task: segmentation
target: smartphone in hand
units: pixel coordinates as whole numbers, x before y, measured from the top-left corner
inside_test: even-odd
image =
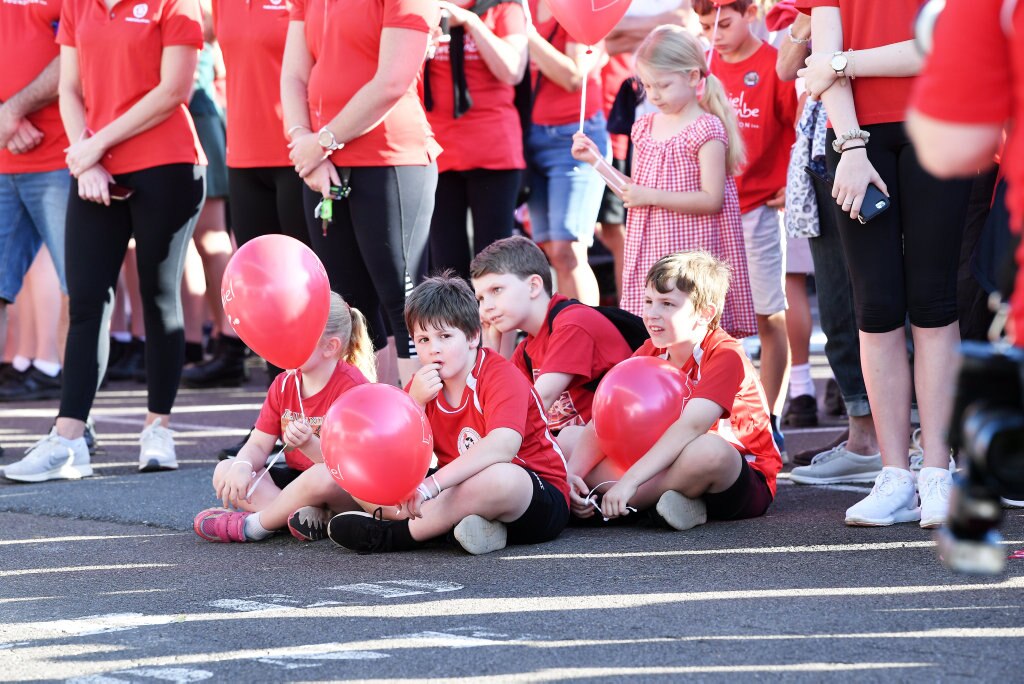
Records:
[[[889,198],[873,184],[869,184],[866,189],[865,194],[857,220],[862,224],[867,223],[889,208],[891,203]],[[818,173],[809,166],[805,166],[804,170],[811,178],[821,184],[831,193],[833,182],[833,177]]]
[[[123,201],[127,200],[133,195],[134,191],[133,189],[116,183],[109,183],[109,190],[111,200]]]

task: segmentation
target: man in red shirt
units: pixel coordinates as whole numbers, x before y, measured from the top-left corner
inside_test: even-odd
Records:
[[[634,356],[659,356],[678,369],[685,383],[683,412],[650,449],[620,477],[618,468],[605,458],[599,446],[593,423],[587,426],[571,454],[569,469],[573,513],[582,518],[593,517],[595,505],[585,498],[591,486],[618,480],[602,497],[599,510],[605,518],[615,518],[654,506],[658,515],[673,529],[686,530],[710,519],[733,520],[762,516],[774,498],[777,474],[782,468],[781,456],[773,438],[765,394],[739,342],[718,327],[730,277],[728,266],[704,251],[674,253],[658,261],[647,275],[643,322],[652,336]]]
[[[18,295],[24,279],[42,244],[47,245],[67,307],[64,262],[64,223],[70,178],[65,166],[64,150],[68,145],[56,102],[60,50],[53,37],[62,6],[60,0],[47,3],[2,2],[0,11],[0,87],[0,220],[0,344],[6,337],[6,307]],[[60,385],[57,334],[59,312],[55,285],[35,288],[32,300],[25,304],[35,312],[37,337],[50,342],[45,352],[38,344],[31,364],[27,357],[15,358],[14,372],[0,388],[0,401],[19,401],[60,397]]]
[[[505,548],[506,543],[533,544],[555,539],[569,519],[569,495],[564,458],[546,425],[541,401],[523,374],[496,352],[480,347],[480,319],[475,295],[466,283],[457,277],[442,276],[426,279],[407,297],[406,318],[422,366],[405,389],[423,407],[431,424],[438,466],[399,507],[400,520],[386,520],[361,512],[341,513],[330,521],[327,535],[339,545],[361,552],[409,551],[454,529],[454,538],[465,551],[477,555]]]
[[[771,410],[772,422],[781,450],[783,446],[777,420],[786,396],[785,388],[789,367],[789,345],[786,327],[785,266],[785,241],[779,210],[784,204],[787,166],[795,134],[797,99],[794,87],[778,78],[775,68],[777,50],[755,36],[752,31],[759,7],[753,0],[697,0],[693,3],[706,37],[715,39],[709,69],[722,81],[736,112],[746,149],[746,166],[736,180],[744,231],[744,239],[761,349],[761,377]]]

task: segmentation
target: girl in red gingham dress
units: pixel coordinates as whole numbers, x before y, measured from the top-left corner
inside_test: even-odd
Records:
[[[626,177],[605,162],[593,144],[582,134],[575,135],[573,153],[576,158],[593,164],[628,208],[621,302],[622,309],[642,315],[646,273],[661,257],[683,250],[704,249],[731,265],[732,275],[721,324],[730,335],[737,338],[756,334],[757,326],[748,277],[738,199],[733,173],[743,162],[743,147],[736,118],[719,79],[709,74],[703,52],[696,38],[678,26],[660,26],[647,37],[636,53],[637,69],[649,100],[659,111],[642,117],[632,126],[633,178]]]

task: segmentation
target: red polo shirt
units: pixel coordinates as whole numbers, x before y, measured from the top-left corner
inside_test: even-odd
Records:
[[[165,46],[191,46],[198,50],[203,46],[202,20],[198,0],[152,0],[148,2],[121,1],[109,11],[102,0],[65,0],[56,42],[77,49],[88,129],[98,131],[123,114],[159,84],[162,53]],[[183,100],[166,119],[152,127],[112,147],[100,162],[113,175],[174,163],[207,164],[186,104]]]
[[[0,2],[0,65],[0,100],[6,101],[35,79],[52,60],[59,55],[59,46],[53,41],[61,9],[61,0],[48,0],[48,2]],[[42,142],[28,153],[13,155],[4,148],[0,150],[0,174],[45,172],[64,168],[65,150],[68,144],[56,102],[28,115],[28,120],[45,135]]]
[[[319,129],[337,115],[355,94],[372,79],[378,68],[381,32],[385,28],[401,28],[427,33],[440,22],[440,8],[434,0],[294,0],[290,20],[304,22],[307,45],[314,61],[308,83],[309,116],[314,129]],[[382,122],[365,134],[346,143],[345,147],[331,155],[332,162],[338,166],[423,166],[431,163],[441,151],[427,122],[418,91],[418,81],[411,84]]]
[[[216,37],[223,53],[227,74],[227,166],[238,168],[291,166],[284,131],[280,90],[280,79],[283,55],[291,8],[291,0],[213,0],[212,5]]]

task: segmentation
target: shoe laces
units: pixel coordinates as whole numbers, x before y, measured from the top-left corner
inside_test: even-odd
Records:
[[[301,524],[311,528],[319,528],[323,527],[324,523],[322,512],[324,510],[311,506],[307,506],[297,510],[296,514],[300,523]]]
[[[900,478],[894,473],[887,469],[883,469],[881,473],[876,480],[875,484],[872,489],[871,496],[887,497],[895,495]]]
[[[919,471],[923,466],[924,454],[921,439],[921,428],[916,428],[912,434],[909,455],[910,466],[912,470]]]
[[[919,478],[918,483],[919,491],[922,498],[926,498],[939,497],[943,500],[948,500],[951,488],[951,478],[936,475],[932,477]]]
[[[373,523],[368,529],[368,534],[367,543],[370,550],[374,552],[387,550],[388,542],[390,538],[390,527],[386,523],[383,516],[383,507],[378,507],[371,516]]]
[[[830,462],[841,456],[847,442],[843,442],[828,450],[815,455],[811,460],[809,465],[818,465]]]
[[[152,425],[144,429],[140,437],[140,441],[144,444],[150,444],[154,441],[159,442],[162,446],[173,445],[173,433],[170,429],[164,428],[157,423],[153,423]]]

